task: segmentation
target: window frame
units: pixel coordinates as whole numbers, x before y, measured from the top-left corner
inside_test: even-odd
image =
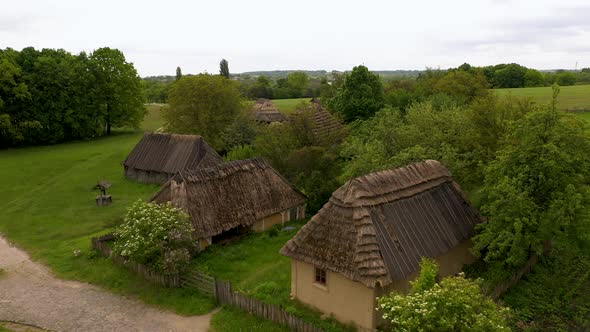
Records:
[[[321,285],[319,286],[327,287],[327,274],[327,270],[314,266],[314,284]]]

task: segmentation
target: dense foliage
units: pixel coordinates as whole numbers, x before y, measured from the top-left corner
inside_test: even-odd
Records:
[[[336,92],[332,99],[325,101],[329,106],[332,111],[340,115],[345,122],[350,122],[359,119],[366,119],[372,116],[384,106],[385,100],[383,86],[382,82],[379,76],[369,71],[366,66],[355,66],[350,74],[345,76],[343,85]]]
[[[532,252],[542,254],[544,246],[564,232],[577,228],[576,222],[581,221],[580,214],[589,174],[590,160],[590,137],[587,133],[585,123],[573,117],[560,114],[554,105],[527,114],[525,118],[513,125],[507,138],[508,144],[499,151],[496,158],[486,167],[484,187],[482,189],[482,212],[487,218],[487,222],[481,226],[479,234],[474,238],[475,244],[474,250],[487,262],[502,271],[522,266]]]
[[[383,313],[383,317],[391,323],[391,331],[439,331],[443,332],[462,331],[486,332],[493,331],[510,331],[508,324],[509,311],[499,306],[483,294],[478,283],[465,278],[461,275],[454,277],[446,277],[440,283],[435,282],[438,269],[436,262],[424,258],[421,263],[422,268],[421,273],[417,280],[411,283],[411,291],[406,295],[393,293],[378,299],[378,309]]]
[[[216,150],[222,150],[223,144],[221,133],[233,122],[243,109],[243,101],[236,82],[219,75],[202,74],[194,76],[184,76],[172,85],[169,95],[169,106],[164,115],[166,131],[182,134],[197,134],[203,136]]]
[[[193,227],[188,215],[182,210],[171,205],[171,203],[160,205],[153,203],[147,203],[138,199],[128,210],[123,223],[115,231],[116,239],[113,249],[113,253],[127,257],[136,262],[148,265],[159,271],[167,273],[177,273],[187,266],[195,247],[195,243],[192,238]]]
[[[10,146],[28,144],[47,144],[95,137],[110,133],[112,127],[138,127],[145,113],[142,84],[132,63],[127,62],[123,54],[116,49],[100,48],[89,54],[83,52],[77,55],[73,55],[63,50],[45,49],[39,51],[29,47],[19,52],[9,48],[0,51],[0,146]]]

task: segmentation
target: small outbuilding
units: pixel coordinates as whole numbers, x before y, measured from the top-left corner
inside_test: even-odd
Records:
[[[234,161],[204,169],[181,171],[172,178],[152,197],[151,201],[159,203],[171,202],[187,211],[191,218],[194,229],[194,238],[199,241],[200,248],[204,249],[207,245],[221,241],[249,230],[264,231],[275,225],[305,217],[305,208],[306,196],[297,190],[262,158]]]
[[[186,135],[159,133],[146,133],[141,140],[131,152],[123,163],[125,174],[126,177],[140,182],[163,184],[180,171],[186,169],[194,169],[213,166],[223,163],[222,157],[212,148],[207,143],[200,135]]]
[[[470,239],[474,234],[474,226],[481,221],[479,214],[468,202],[458,184],[454,182],[449,171],[437,161],[429,160],[404,167],[373,173],[351,180],[334,192],[328,203],[281,249],[281,254],[291,258],[291,296],[345,323],[354,323],[361,331],[373,331],[381,322],[381,316],[376,309],[376,298],[394,291],[407,292],[410,283],[419,273],[419,264],[422,257],[434,258],[440,265],[440,276],[452,275],[461,271],[463,265],[474,260],[469,250],[472,245]]]
[[[256,121],[263,123],[284,122],[286,119],[285,115],[268,99],[261,98],[256,101],[253,107],[254,117]]]

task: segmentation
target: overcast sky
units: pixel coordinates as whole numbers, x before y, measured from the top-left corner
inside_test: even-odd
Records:
[[[465,62],[480,65],[514,62],[539,69],[572,68],[590,67],[590,2],[586,0],[428,0],[397,1],[393,0],[297,0],[186,1],[174,0],[105,0],[97,1],[75,0],[20,0],[3,2],[0,7],[0,48],[11,47],[19,50],[28,46],[39,48],[63,48],[74,53],[108,46],[122,50],[129,61],[133,62],[141,75],[174,75],[176,67],[180,66],[184,73],[217,72],[220,59],[225,58],[229,61],[231,73],[259,70],[304,69],[347,70],[358,64],[364,64],[372,70],[414,69],[455,67]]]

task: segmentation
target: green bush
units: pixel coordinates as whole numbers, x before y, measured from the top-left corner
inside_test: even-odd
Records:
[[[391,322],[391,331],[437,331],[441,332],[450,331],[510,331],[508,324],[509,310],[496,305],[491,299],[484,296],[477,282],[464,278],[462,274],[457,277],[446,277],[439,283],[433,282],[433,276],[438,270],[436,264],[429,260],[422,260],[422,271],[420,277],[412,285],[412,289],[408,295],[397,294],[393,293],[378,299],[379,308],[383,313],[383,318]]]
[[[113,253],[126,257],[139,263],[145,264],[161,272],[168,273],[177,273],[187,265],[195,248],[195,243],[192,238],[193,227],[188,215],[180,209],[173,206],[169,203],[160,205],[153,203],[148,203],[138,200],[128,209],[124,222],[115,231],[116,238],[113,248]]]

